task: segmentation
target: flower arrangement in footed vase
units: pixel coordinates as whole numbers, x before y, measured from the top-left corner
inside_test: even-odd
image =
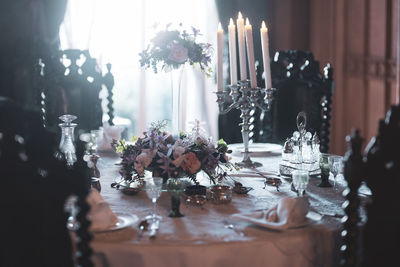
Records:
[[[180,131],[181,121],[181,108],[180,104],[182,91],[181,85],[183,68],[187,63],[192,66],[199,66],[201,71],[205,73],[208,77],[212,74],[211,61],[211,56],[212,48],[211,44],[207,43],[198,42],[197,38],[201,35],[199,30],[193,27],[189,30],[184,29],[181,23],[177,29],[171,29],[171,24],[168,24],[165,29],[157,32],[154,38],[150,40],[150,43],[146,49],[139,53],[141,66],[146,68],[152,68],[154,73],[158,73],[160,70],[171,73],[172,103],[172,125],[173,133],[177,135]]]
[[[134,182],[144,176],[145,171],[150,171],[155,176],[163,177],[165,182],[169,179],[175,179],[167,184],[174,184],[174,190],[177,191],[177,181],[179,184],[179,178],[190,178],[194,183],[199,184],[196,178],[197,173],[201,171],[205,172],[212,183],[222,180],[226,175],[228,169],[236,168],[234,164],[230,163],[227,154],[231,152],[226,144],[222,139],[215,143],[210,138],[206,138],[201,132],[198,121],[190,132],[186,133],[180,133],[179,136],[174,136],[163,130],[166,125],[165,121],[151,124],[143,137],[133,137],[130,143],[125,140],[119,140],[114,143],[117,153],[119,153],[121,158],[120,167],[120,175],[130,182]]]

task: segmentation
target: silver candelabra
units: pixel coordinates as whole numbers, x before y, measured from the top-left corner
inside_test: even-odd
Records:
[[[226,114],[234,108],[241,110],[241,114],[242,122],[238,125],[242,126],[242,136],[244,145],[243,160],[238,165],[245,168],[253,168],[262,166],[261,163],[252,161],[250,157],[249,146],[250,121],[251,115],[251,111],[258,107],[259,108],[264,111],[269,110],[273,99],[274,88],[251,88],[249,80],[242,80],[244,81],[239,81],[237,85],[229,85],[226,90],[216,92],[220,114]],[[230,105],[224,109],[224,104],[231,98]]]

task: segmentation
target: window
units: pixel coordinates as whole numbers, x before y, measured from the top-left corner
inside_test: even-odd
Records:
[[[105,63],[112,62],[112,72],[115,78],[114,95],[114,105],[117,123],[122,118],[126,118],[130,123],[129,129],[131,133],[140,134],[151,122],[164,119],[171,119],[171,100],[170,77],[168,73],[153,74],[151,69],[145,70],[140,67],[138,54],[146,47],[148,42],[153,36],[155,23],[162,25],[172,22],[199,28],[202,34],[203,41],[211,43],[215,46],[216,41],[216,26],[218,22],[218,18],[214,0],[199,1],[191,0],[134,0],[69,0],[64,20],[60,30],[61,49],[88,49],[92,57],[96,58],[100,67],[105,72]],[[215,102],[215,77],[207,78],[199,70],[186,66],[182,85],[186,90],[186,107],[182,106],[183,117],[188,122],[197,119],[207,122],[207,129],[212,136],[217,137],[217,106]]]

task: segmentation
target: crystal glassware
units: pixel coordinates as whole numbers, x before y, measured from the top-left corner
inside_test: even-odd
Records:
[[[300,196],[304,195],[304,192],[308,184],[309,180],[309,172],[306,170],[294,170],[292,173],[292,182],[294,187],[297,191],[297,195]]]
[[[61,139],[59,146],[59,147],[61,151],[64,155],[68,166],[72,166],[77,159],[76,156],[75,152],[74,139],[74,130],[77,125],[76,123],[71,122],[78,118],[74,115],[66,114],[61,116],[58,118],[64,122],[60,123],[59,126],[60,127],[62,132]]]
[[[145,188],[147,196],[151,199],[153,205],[152,214],[146,217],[146,219],[149,219],[153,221],[157,221],[158,220],[162,217],[156,214],[157,210],[157,201],[161,194],[161,191],[163,182],[163,178],[161,177],[148,177],[144,179],[145,183]]]
[[[332,186],[329,182],[329,176],[330,172],[329,163],[329,154],[324,153],[320,153],[319,164],[321,171],[321,183],[317,186],[322,187],[332,187]]]
[[[343,162],[342,164],[343,159],[341,156],[335,155],[333,155],[328,158],[330,172],[333,174],[334,182],[334,188],[336,191],[336,179],[337,175],[341,172],[343,164]]]

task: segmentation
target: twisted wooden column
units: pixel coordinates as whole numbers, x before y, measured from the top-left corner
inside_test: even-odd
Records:
[[[111,63],[109,63],[105,66],[107,66],[107,73],[105,74],[103,78],[103,82],[107,89],[108,94],[107,98],[108,102],[107,104],[108,112],[109,119],[108,120],[109,125],[114,125],[113,121],[114,117],[113,98],[113,97],[114,77],[111,72],[111,67],[112,67]]]
[[[358,188],[361,186],[363,165],[362,159],[361,148],[363,140],[358,130],[353,130],[351,136],[346,136],[346,140],[348,143],[348,150],[344,157],[344,176],[348,184],[348,188],[343,193],[346,199],[346,201],[342,204],[346,214],[343,221],[343,229],[341,234],[343,238],[343,244],[341,248],[341,252],[343,257],[342,260],[341,265],[345,267],[355,267],[357,264],[358,242],[359,231],[358,224],[360,220],[358,211],[360,203],[358,195]]]
[[[324,68],[325,83],[328,83],[329,87],[327,89],[326,95],[321,105],[323,110],[322,115],[322,120],[320,132],[320,151],[323,153],[328,153],[329,148],[329,144],[330,138],[329,139],[330,132],[331,108],[333,91],[334,91],[333,73],[333,69],[330,64],[326,64],[328,65]]]
[[[93,251],[90,246],[90,242],[92,239],[92,235],[89,229],[91,223],[87,218],[90,208],[89,204],[87,203],[86,199],[89,193],[90,187],[90,175],[91,170],[87,168],[87,163],[83,160],[83,156],[85,148],[85,144],[80,141],[77,144],[77,155],[78,161],[75,163],[73,173],[74,171],[74,177],[79,177],[79,180],[75,179],[75,183],[80,185],[75,187],[74,193],[77,197],[77,202],[78,212],[76,216],[77,224],[77,228],[75,231],[77,235],[77,249],[76,256],[77,262],[79,267],[90,267],[94,266],[91,260],[91,258]]]

